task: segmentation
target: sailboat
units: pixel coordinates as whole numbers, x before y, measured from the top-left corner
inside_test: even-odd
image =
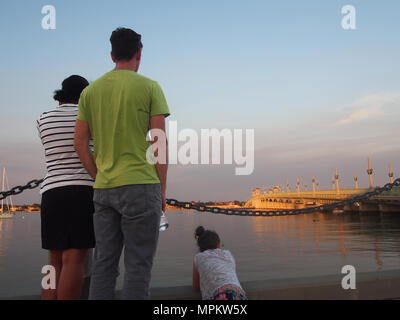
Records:
[[[12,197],[10,196],[11,197],[5,199],[6,205],[4,205],[4,198],[1,202],[0,215],[0,219],[9,219],[14,217],[14,213],[12,213],[13,208]],[[8,179],[7,177],[5,168],[3,168],[2,177],[2,192],[6,191],[5,190],[5,189],[6,184],[8,189],[9,188]],[[6,209],[7,206],[7,211]]]

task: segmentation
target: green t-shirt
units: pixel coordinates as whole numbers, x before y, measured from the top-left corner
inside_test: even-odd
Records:
[[[94,144],[94,157],[98,171],[94,188],[102,189],[135,184],[151,184],[160,183],[155,167],[146,160],[146,152],[151,144],[146,139],[149,129],[150,116],[159,115],[169,116],[169,109],[162,90],[157,82],[140,75],[133,71],[125,70],[115,70],[107,73],[87,87],[81,94],[77,119],[87,122],[89,125]]]

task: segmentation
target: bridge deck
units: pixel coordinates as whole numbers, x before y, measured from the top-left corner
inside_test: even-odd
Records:
[[[356,195],[370,191],[370,189],[343,189],[338,192],[334,190],[305,191],[301,192],[289,192],[263,193],[258,190],[254,191],[251,199],[247,202],[247,206],[259,209],[264,208],[272,208],[276,205],[276,208],[284,208],[281,206],[312,205],[317,205],[337,202]],[[400,188],[395,187],[390,191],[384,192],[379,195],[371,197],[367,202],[384,203],[392,202],[400,203]]]

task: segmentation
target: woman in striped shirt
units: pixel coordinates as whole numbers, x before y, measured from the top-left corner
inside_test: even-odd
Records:
[[[79,299],[82,291],[84,267],[89,249],[95,247],[95,240],[93,226],[93,187],[94,181],[84,168],[79,159],[74,149],[74,131],[80,95],[84,88],[89,85],[87,80],[79,76],[74,75],[64,80],[62,84],[62,89],[55,92],[54,99],[60,103],[56,109],[43,113],[37,123],[40,137],[44,148],[47,172],[40,191],[42,195],[41,210],[41,222],[42,248],[50,251],[49,257],[50,263],[56,270],[56,289],[42,289],[42,299]]]

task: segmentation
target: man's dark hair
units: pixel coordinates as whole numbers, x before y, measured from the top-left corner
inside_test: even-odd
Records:
[[[117,28],[112,34],[110,40],[112,47],[112,53],[114,57],[117,61],[126,61],[131,60],[134,56],[143,46],[141,40],[141,35],[130,29],[124,28]]]
[[[218,235],[215,231],[207,230],[205,230],[203,226],[200,226],[196,228],[195,233],[195,237],[200,250],[200,252],[205,252],[203,251],[211,249],[215,249],[217,248],[219,243],[220,243],[220,239]]]

